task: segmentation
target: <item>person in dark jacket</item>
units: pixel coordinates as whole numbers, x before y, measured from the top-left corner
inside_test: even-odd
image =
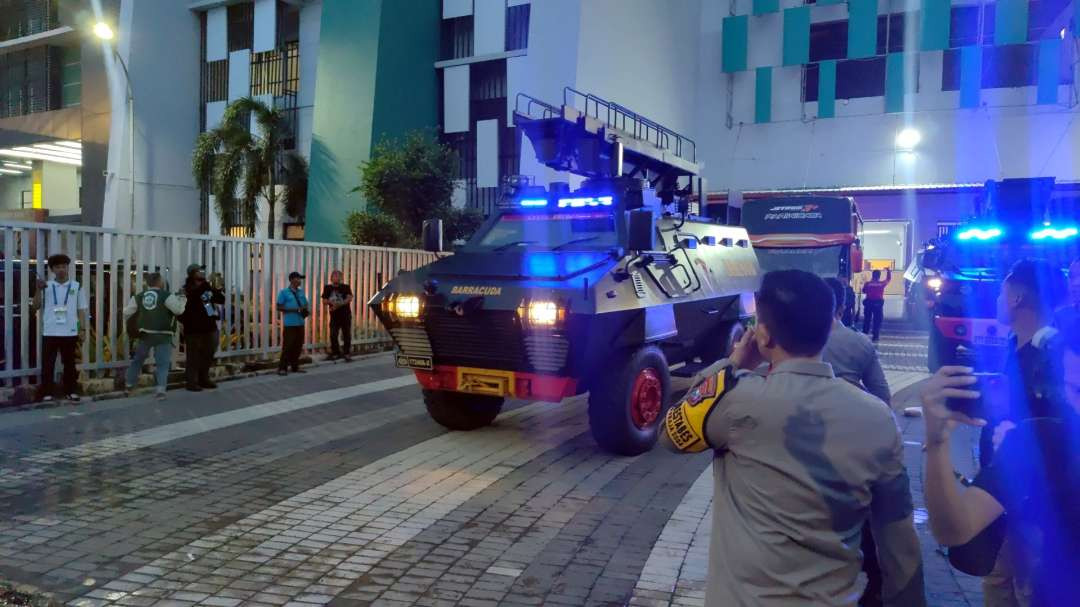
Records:
[[[213,288],[206,279],[205,267],[198,264],[190,264],[187,269],[187,278],[182,290],[187,299],[185,308],[180,318],[184,328],[184,341],[186,352],[186,388],[191,391],[200,391],[205,388],[212,389],[218,387],[209,379],[209,370],[213,362],[215,347],[214,341],[218,330],[218,314],[219,306],[225,303],[225,297],[222,290]]]

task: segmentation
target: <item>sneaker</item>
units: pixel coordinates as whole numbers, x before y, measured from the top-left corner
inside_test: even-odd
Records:
[[[298,368],[295,368],[291,370],[293,371],[291,372],[296,373],[302,374],[306,373],[306,370]]]
[[[78,394],[73,393],[68,395],[67,399],[73,402],[80,402],[81,398]]]
[[[281,376],[285,376],[287,375],[287,371],[283,369],[279,369],[277,372],[277,375]]]
[[[162,401],[166,400],[166,393],[164,392],[159,392],[155,393],[155,399],[158,401]]]
[[[187,385],[186,388],[188,391],[197,392],[204,390],[201,386],[197,385]]]
[[[208,382],[203,382],[199,384],[202,388],[207,389],[215,389],[218,387],[216,383],[212,381],[206,381]]]
[[[50,395],[47,395],[42,398],[42,402],[52,402],[54,399],[54,397]]]

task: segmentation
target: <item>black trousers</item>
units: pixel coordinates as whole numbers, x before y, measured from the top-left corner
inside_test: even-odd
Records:
[[[216,346],[215,342],[216,332],[185,334],[186,366],[186,382],[188,386],[203,385],[210,383],[209,372],[212,365]]]
[[[351,353],[351,317],[347,315],[340,318],[332,316],[330,322],[330,345],[331,355],[336,356],[342,355],[349,356]],[[344,347],[343,351],[339,349],[339,332]]]
[[[77,374],[75,356],[77,345],[77,337],[43,336],[43,349],[41,391],[41,396],[53,396],[56,358],[59,353],[63,368],[62,381],[63,395],[77,394]]]
[[[302,351],[304,338],[304,326],[285,326],[283,330],[282,350],[279,365],[279,370],[287,370],[285,369],[297,370],[299,365],[299,359]]]
[[[861,549],[863,556],[862,571],[867,575],[868,581],[863,594],[859,602],[860,607],[879,607],[883,605],[882,596],[883,583],[881,570],[876,551],[876,544],[872,535],[870,524],[866,522],[863,527],[861,534]]]
[[[864,300],[863,307],[864,316],[863,323],[863,333],[869,334],[872,329],[872,336],[875,341],[879,339],[880,331],[883,318],[883,310],[884,300]]]

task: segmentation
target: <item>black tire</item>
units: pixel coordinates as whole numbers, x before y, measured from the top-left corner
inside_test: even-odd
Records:
[[[670,376],[667,361],[660,349],[654,346],[644,346],[611,367],[611,372],[597,381],[590,392],[588,411],[590,426],[594,438],[601,448],[614,454],[632,456],[647,452],[656,444],[670,394]],[[655,387],[659,389],[659,408],[655,417],[649,420],[643,419],[640,407],[634,412],[635,406],[632,400],[636,384],[644,393],[653,394]],[[641,400],[655,402],[651,397]]]
[[[456,392],[424,390],[423,395],[426,408],[431,418],[442,426],[452,430],[469,431],[490,425],[501,411],[504,399],[500,397],[477,395]]]

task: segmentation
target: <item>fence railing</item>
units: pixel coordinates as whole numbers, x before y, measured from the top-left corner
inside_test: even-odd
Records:
[[[390,341],[366,303],[378,289],[401,270],[413,270],[434,260],[434,254],[414,250],[147,232],[131,232],[91,227],[0,221],[0,301],[2,308],[0,343],[0,379],[6,386],[39,375],[41,345],[40,318],[29,309],[36,279],[48,280],[46,260],[50,254],[63,253],[72,258],[71,276],[87,290],[89,302],[88,327],[83,328],[79,367],[93,375],[107,375],[110,370],[127,366],[132,351],[122,314],[123,305],[143,287],[144,272],[160,271],[173,292],[181,288],[188,264],[204,264],[208,275],[222,273],[226,298],[221,322],[218,358],[243,360],[268,357],[281,349],[281,317],[275,310],[276,294],[287,285],[287,274],[295,270],[306,276],[303,288],[312,304],[312,314],[307,320],[305,346],[308,351],[325,347],[329,334],[329,311],[319,298],[334,269],[344,272],[344,282],[353,288],[352,327],[354,345]]]

